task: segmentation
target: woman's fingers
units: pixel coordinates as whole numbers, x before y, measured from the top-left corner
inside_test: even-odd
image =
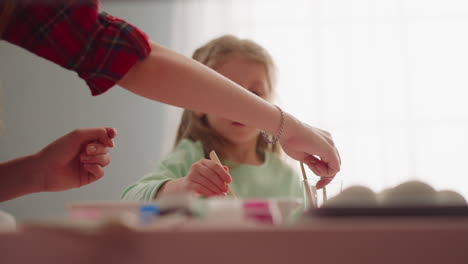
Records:
[[[99,155],[92,155],[94,156],[86,155],[81,155],[80,157],[80,161],[85,164],[95,164],[99,165],[103,167],[107,166],[110,162],[110,156],[107,154],[101,154]]]
[[[99,179],[104,176],[104,171],[102,167],[100,165],[96,164],[91,164],[85,163],[87,164],[83,164],[83,168],[88,172],[87,175],[88,176],[84,178],[86,179],[82,179],[82,185],[90,184],[91,183],[98,180]]]
[[[325,177],[329,177],[328,172],[328,165],[324,162],[317,158],[313,156],[309,156],[306,161],[305,163],[312,169],[317,176]]]
[[[107,166],[110,162],[109,149],[99,142],[95,141],[86,145],[84,150],[80,155],[80,161],[83,168],[83,172],[81,175],[81,186],[86,185],[98,180],[104,176],[104,171],[103,167]]]
[[[316,187],[318,189],[320,189],[327,185],[331,182],[333,178],[322,178],[317,182]]]
[[[320,176],[321,174],[320,170],[317,168],[316,168],[315,164],[306,163],[307,166],[312,170],[315,175]]]
[[[117,130],[115,128],[107,127],[105,129],[108,135],[111,139],[115,138],[117,135]]]
[[[109,148],[104,146],[102,143],[97,142],[87,143],[85,153],[89,155],[105,154],[109,152]]]
[[[117,135],[117,131],[113,128],[109,128],[100,127],[96,128],[87,128],[77,129],[71,132],[69,135],[76,139],[79,142],[94,141],[98,141],[108,147],[114,147],[115,145],[113,141],[113,138]]]
[[[117,130],[115,128],[107,127],[105,129],[107,133],[107,134],[110,139],[108,144],[110,144],[107,146],[114,147],[115,147],[115,144],[113,139],[117,136]]]
[[[319,159],[316,158],[312,156],[311,157],[306,163],[311,170],[318,176],[322,178],[317,182],[316,186],[317,190],[322,188],[332,181],[335,174],[330,174],[330,172],[329,168],[326,163],[325,163]]]

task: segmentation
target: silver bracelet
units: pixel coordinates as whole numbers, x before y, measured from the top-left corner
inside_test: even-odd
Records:
[[[274,144],[279,141],[280,138],[283,132],[285,121],[284,113],[282,109],[276,105],[275,106],[280,112],[281,116],[280,125],[277,135],[273,136],[274,137],[270,140],[268,133],[263,130],[261,132],[266,142],[270,144]]]

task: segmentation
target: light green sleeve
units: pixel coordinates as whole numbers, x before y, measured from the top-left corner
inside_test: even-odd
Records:
[[[148,201],[152,200],[159,189],[162,185],[171,180],[177,179],[186,176],[192,164],[200,159],[204,158],[203,150],[200,143],[184,139],[176,147],[167,157],[159,163],[155,171],[146,175],[137,182],[131,185],[125,189],[121,197],[124,200],[141,200]]]

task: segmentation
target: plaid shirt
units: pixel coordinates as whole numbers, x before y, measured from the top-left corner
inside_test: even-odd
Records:
[[[0,33],[0,38],[26,49],[67,69],[77,72],[80,77],[85,80],[93,95],[97,95],[106,91],[116,84],[130,69],[137,61],[146,57],[151,50],[147,36],[137,28],[122,20],[105,13],[99,13],[99,0],[68,0],[44,4],[44,1],[17,1],[8,22],[6,20],[4,31]],[[0,15],[6,8],[5,1],[0,0]]]

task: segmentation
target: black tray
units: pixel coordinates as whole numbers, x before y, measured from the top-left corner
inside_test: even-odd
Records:
[[[468,217],[468,206],[428,206],[424,207],[370,207],[366,208],[362,207],[358,208],[349,207],[343,208],[334,207],[336,208],[329,207],[310,209],[304,214],[308,216],[331,217],[364,217],[368,216],[375,217],[387,217],[391,216],[406,217],[424,216],[425,217]]]

